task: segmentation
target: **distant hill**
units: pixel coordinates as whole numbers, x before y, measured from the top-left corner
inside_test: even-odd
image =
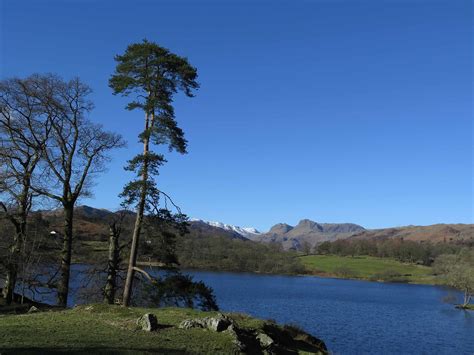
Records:
[[[100,209],[84,205],[75,207],[74,212],[75,216],[81,218],[92,220],[106,218],[110,216],[114,215],[114,213],[106,209]],[[44,217],[61,217],[63,213],[63,209],[61,208],[51,210],[44,210],[40,211]]]
[[[226,237],[232,239],[249,240],[245,236],[238,232],[234,229],[230,228],[226,228],[218,226],[212,225],[204,221],[200,220],[193,220],[189,222],[189,226],[188,228],[191,235],[196,237],[203,236],[217,236]]]
[[[106,240],[108,233],[108,223],[114,219],[118,219],[119,213],[125,213],[124,222],[125,230],[131,230],[135,219],[135,213],[128,211],[113,212],[105,209],[98,209],[93,207],[82,205],[75,208],[74,216],[75,220],[74,228],[76,237],[85,240]],[[252,234],[241,228],[220,223],[212,222],[207,222],[200,220],[190,220],[188,229],[190,237],[197,237],[206,236],[213,237],[215,236],[233,239],[248,240],[244,235]],[[50,222],[51,229],[61,231],[62,225],[62,208],[50,211],[41,211],[44,218]]]
[[[252,239],[256,236],[261,234],[256,228],[250,227],[241,227],[223,223],[221,222],[216,222],[206,221],[199,219],[190,219],[190,225],[203,229],[207,228],[204,225],[211,227],[220,229],[231,232],[247,239]]]
[[[344,238],[348,238],[359,232],[366,231],[363,227],[355,224],[347,223],[318,223],[308,219],[303,219],[295,226],[282,223],[277,224],[272,227],[269,232],[259,235],[251,240],[267,243],[278,243],[282,245],[284,249],[301,250],[306,243],[312,247],[324,241],[331,241]]]
[[[419,242],[424,242],[429,241],[434,243],[443,242],[466,242],[474,240],[474,224],[434,224],[436,225],[422,226],[407,226],[381,229],[367,230],[362,231],[351,236],[351,238],[358,239],[382,239],[396,238]]]
[[[428,242],[437,243],[441,242],[456,243],[470,243],[474,242],[474,224],[440,224],[425,226],[407,226],[370,230],[362,227],[356,224],[346,223],[319,223],[306,219],[299,222],[296,226],[280,223],[273,226],[269,232],[261,234],[251,240],[267,243],[279,243],[287,250],[299,250],[303,249],[303,245],[307,243],[312,247],[325,241],[334,241],[340,239],[384,239],[395,238],[419,242]]]

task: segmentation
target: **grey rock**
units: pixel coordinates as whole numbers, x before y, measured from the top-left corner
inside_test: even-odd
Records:
[[[232,341],[235,346],[236,346],[237,350],[241,352],[245,350],[246,350],[247,347],[241,340],[238,333],[238,329],[236,328],[234,324],[231,324],[224,332],[229,334],[232,338]]]
[[[213,331],[220,332],[227,330],[233,323],[231,319],[224,315],[219,313],[214,317],[208,317],[195,319],[191,319],[185,320],[180,323],[179,328],[184,329],[197,328],[201,328],[208,329]]]
[[[256,338],[259,342],[262,347],[263,348],[267,348],[274,344],[274,340],[271,337],[264,333],[258,333],[256,336]]]
[[[207,319],[207,328],[212,330],[215,331],[220,332],[226,330],[232,323],[232,322],[229,318],[224,315],[219,313],[216,317],[212,317]]]
[[[140,317],[137,321],[137,325],[143,330],[151,332],[152,331],[156,331],[158,328],[158,323],[157,319],[155,315],[150,313],[147,313]]]
[[[188,319],[181,322],[178,327],[181,329],[202,328],[204,328],[203,323],[201,320],[197,319]]]
[[[35,306],[31,306],[27,313],[34,313],[39,312],[39,309]]]

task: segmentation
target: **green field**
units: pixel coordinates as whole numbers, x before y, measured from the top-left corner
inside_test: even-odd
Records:
[[[80,306],[67,310],[46,311],[19,315],[0,315],[0,347],[2,354],[18,353],[29,354],[45,353],[51,351],[72,351],[76,354],[104,353],[109,354],[141,354],[160,353],[173,354],[177,353],[224,354],[237,353],[232,335],[227,332],[217,332],[199,328],[187,329],[178,328],[179,323],[185,319],[212,316],[217,312],[203,312],[191,309],[175,308],[131,308],[95,304]],[[227,315],[232,318],[237,326],[255,334],[272,330],[278,334],[292,334],[292,339],[287,348],[292,353],[320,353],[319,349],[306,341],[308,335],[296,328],[278,326],[274,323],[253,318],[245,315],[232,313]],[[138,329],[136,322],[137,318],[146,313],[154,313],[158,319],[159,327],[158,331],[148,332]]]
[[[300,259],[309,273],[317,275],[370,280],[379,281],[387,281],[436,284],[436,277],[432,275],[431,268],[419,265],[402,263],[393,259],[365,256],[347,257],[327,255],[309,255],[307,256],[301,256]]]

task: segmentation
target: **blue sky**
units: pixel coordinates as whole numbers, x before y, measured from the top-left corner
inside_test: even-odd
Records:
[[[194,99],[177,97],[176,115],[189,140],[189,155],[170,154],[159,178],[160,186],[171,195],[189,216],[266,229],[278,222],[296,223],[304,217],[323,222],[354,222],[369,228],[416,224],[473,222],[472,130],[472,1],[374,0],[368,1],[289,1],[179,1],[0,0],[1,41],[0,77],[25,76],[35,72],[56,72],[67,78],[79,76],[93,88],[96,107],[91,118],[122,134],[128,140],[128,148],[115,152],[108,171],[97,179],[94,199],[82,201],[88,205],[113,209],[119,205],[118,194],[129,177],[122,169],[126,161],[140,151],[136,138],[142,126],[142,113],[124,111],[125,100],[112,95],[107,82],[114,68],[114,55],[122,52],[128,44],[148,38],[187,58],[198,68],[201,88]]]

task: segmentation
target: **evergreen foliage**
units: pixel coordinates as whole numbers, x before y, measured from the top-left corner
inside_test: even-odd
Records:
[[[126,109],[131,110],[139,109],[145,113],[145,122],[143,131],[139,134],[139,138],[143,145],[143,153],[135,156],[125,169],[136,173],[136,178],[126,185],[121,195],[124,206],[135,205],[137,213],[133,235],[126,284],[125,282],[123,302],[126,307],[130,301],[140,236],[143,225],[145,213],[157,210],[162,192],[157,188],[156,179],[160,167],[165,161],[164,156],[153,152],[151,145],[167,145],[169,150],[185,154],[187,145],[183,130],[177,124],[173,104],[174,95],[181,91],[188,97],[193,97],[193,91],[199,87],[196,80],[198,71],[185,59],[154,43],[143,39],[143,43],[130,44],[123,55],[117,55],[115,59],[117,63],[115,71],[109,81],[109,85],[112,89],[114,94],[130,97],[131,101],[127,104]]]

